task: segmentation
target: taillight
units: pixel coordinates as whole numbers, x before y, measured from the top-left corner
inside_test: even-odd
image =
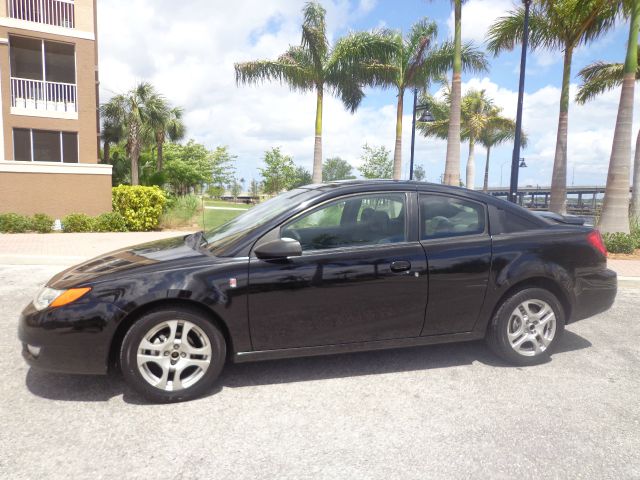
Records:
[[[600,252],[603,256],[607,257],[607,250],[602,237],[601,233],[597,230],[593,230],[587,235],[587,239],[590,245]]]

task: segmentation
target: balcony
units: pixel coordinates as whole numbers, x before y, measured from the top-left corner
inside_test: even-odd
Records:
[[[66,28],[75,28],[74,9],[74,0],[8,0],[8,13],[11,18]]]
[[[12,113],[19,114],[67,118],[77,118],[77,89],[76,84],[11,77],[11,101]]]

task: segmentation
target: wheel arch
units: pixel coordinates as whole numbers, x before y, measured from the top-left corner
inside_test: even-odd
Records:
[[[497,311],[505,300],[517,292],[529,288],[540,288],[548,291],[556,297],[562,306],[564,315],[565,325],[569,322],[573,310],[573,306],[567,293],[560,283],[552,278],[537,276],[524,279],[512,285],[502,293],[492,309],[491,314],[487,322],[486,328],[488,328]]]
[[[107,362],[107,366],[110,370],[118,366],[118,360],[120,347],[126,333],[135,322],[148,312],[158,308],[166,307],[170,307],[195,311],[202,315],[218,327],[224,336],[227,347],[227,357],[229,358],[234,353],[233,342],[228,327],[222,318],[206,306],[196,301],[186,299],[170,298],[163,298],[139,306],[135,309],[128,313],[121,319],[111,340]]]

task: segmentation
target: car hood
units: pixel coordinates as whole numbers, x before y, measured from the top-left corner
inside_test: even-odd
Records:
[[[47,284],[51,288],[63,289],[94,281],[106,276],[112,276],[113,274],[130,273],[134,270],[146,269],[161,263],[177,263],[181,260],[210,255],[207,251],[194,248],[185,240],[188,236],[180,236],[132,246],[107,253],[70,268],[54,276]]]

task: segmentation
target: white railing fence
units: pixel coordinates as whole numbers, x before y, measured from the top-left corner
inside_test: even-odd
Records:
[[[41,23],[69,28],[74,28],[74,0],[7,0],[9,13],[11,18]]]
[[[11,77],[11,107],[30,110],[38,110],[73,113],[77,111],[77,86],[74,84],[27,79]]]

